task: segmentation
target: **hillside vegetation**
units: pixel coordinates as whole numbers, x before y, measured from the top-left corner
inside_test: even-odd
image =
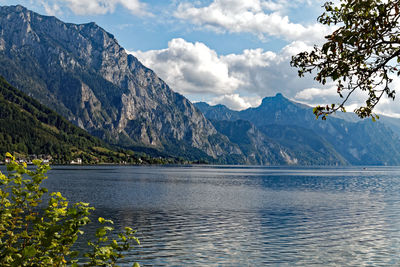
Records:
[[[83,163],[119,163],[124,162],[129,163],[152,162],[157,163],[157,160],[152,159],[144,155],[136,155],[131,151],[124,150],[111,147],[99,139],[90,135],[85,131],[75,126],[52,110],[44,106],[34,99],[28,96],[10,85],[4,78],[0,77],[0,160],[4,160],[4,156],[6,152],[12,152],[22,158],[45,157],[51,156],[53,163],[69,163],[74,160],[81,159]],[[159,163],[163,163],[159,159]]]

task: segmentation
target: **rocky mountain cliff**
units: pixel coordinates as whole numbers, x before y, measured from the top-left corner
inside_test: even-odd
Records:
[[[213,123],[217,130],[228,137],[231,141],[239,146],[246,158],[245,164],[260,165],[340,165],[346,165],[349,163],[322,137],[314,134],[312,131],[298,127],[282,127],[278,125],[269,125],[266,129],[257,127],[252,123],[248,121],[239,119],[234,121],[222,120],[212,120]]]
[[[262,134],[293,152],[298,151],[297,158],[311,158],[322,164],[328,164],[336,161],[359,165],[400,165],[400,138],[393,130],[396,127],[379,122],[373,122],[369,120],[347,120],[336,117],[329,117],[326,121],[316,120],[312,112],[312,108],[302,104],[291,101],[280,94],[275,95],[277,96],[264,98],[261,105],[255,108],[250,108],[239,112],[231,111],[225,107],[217,106],[209,106],[203,103],[195,105],[204,112],[206,117],[215,120],[232,118],[233,122],[237,118],[253,123]]]
[[[152,159],[144,155],[137,155],[130,151],[123,150],[114,148],[97,138],[90,135],[85,131],[67,121],[67,120],[48,108],[44,106],[37,101],[11,86],[0,76],[0,160],[4,161],[4,156],[6,152],[11,152],[16,156],[28,160],[37,157],[51,159],[51,163],[64,164],[68,164],[79,157],[83,164],[102,163],[118,163],[122,162],[135,163],[146,163],[161,162],[161,159]]]
[[[223,158],[229,154],[235,154],[240,158],[242,153],[238,147],[230,142],[226,136],[221,135],[207,119],[183,96],[175,92],[151,70],[142,65],[134,56],[128,55],[113,36],[94,23],[78,25],[63,22],[54,17],[43,16],[28,10],[21,6],[0,6],[0,75],[4,76],[10,83],[59,113],[88,132],[109,142],[127,147],[141,147],[152,148],[178,156],[185,154],[195,158]]]

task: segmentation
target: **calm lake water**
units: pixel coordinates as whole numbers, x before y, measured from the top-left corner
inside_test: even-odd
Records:
[[[325,266],[330,265],[347,266],[359,266],[400,265],[400,167],[304,168],[243,167],[221,166],[161,167],[104,166],[90,167],[54,166],[45,185],[52,191],[60,191],[72,202],[82,201],[91,203],[97,210],[95,215],[113,219],[118,230],[127,225],[137,229],[141,245],[129,253],[122,265],[134,260],[145,266],[269,266]]]

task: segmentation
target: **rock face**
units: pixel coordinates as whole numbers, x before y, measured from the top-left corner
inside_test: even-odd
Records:
[[[180,155],[182,151],[191,155],[195,158],[208,157],[217,158],[236,153],[239,157],[242,153],[238,147],[230,142],[227,137],[218,133],[212,124],[183,96],[175,92],[151,70],[142,65],[134,56],[128,55],[112,35],[93,23],[78,25],[63,22],[54,17],[43,16],[28,10],[21,6],[0,6],[0,74],[16,87],[53,109],[77,125],[91,133],[104,139],[109,142],[128,147],[146,147],[166,151],[170,154]]]
[[[56,113],[20,91],[10,86],[4,79],[0,77],[0,157],[3,161],[5,153],[11,151],[24,157],[33,159],[38,155],[48,155],[40,157],[52,158],[52,162],[58,164],[68,164],[73,160],[80,158],[85,163],[107,162],[109,163],[129,160],[131,162],[138,162],[138,159],[126,153],[126,151],[118,151],[112,148],[99,139],[92,136],[85,131],[72,124]]]
[[[277,125],[268,127],[268,131],[262,128],[258,128],[252,123],[248,121],[239,119],[234,121],[222,120],[219,121],[211,120],[219,132],[225,135],[234,143],[238,145],[246,157],[246,164],[259,165],[257,164],[266,165],[345,165],[349,163],[335,151],[332,146],[321,137],[313,135],[312,131],[295,127],[284,127],[283,129]]]

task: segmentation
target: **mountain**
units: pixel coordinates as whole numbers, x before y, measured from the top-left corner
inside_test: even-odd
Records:
[[[280,94],[275,95],[277,96],[264,98],[261,105],[255,108],[251,108],[238,112],[233,111],[234,117],[253,123],[257,128],[261,132],[267,137],[290,150],[295,151],[304,151],[303,157],[315,153],[326,154],[329,150],[329,156],[323,157],[319,157],[323,162],[328,159],[342,159],[350,164],[359,165],[396,165],[400,164],[400,141],[398,135],[391,130],[395,128],[396,124],[394,122],[392,129],[386,125],[380,122],[373,122],[369,120],[342,119],[338,117],[331,116],[326,121],[316,120],[312,112],[312,108],[302,104],[291,101]],[[227,108],[215,107],[209,106],[205,108],[204,104],[197,107],[207,115],[212,114],[211,118],[216,118],[220,117],[226,119]],[[223,110],[222,114],[217,114],[219,110]]]
[[[201,111],[205,116],[207,118],[210,120],[220,121],[223,120],[232,121],[241,119],[240,118],[239,113],[240,112],[231,110],[225,106],[221,104],[215,105],[216,106],[211,106],[204,102],[199,102],[195,103],[195,106],[201,110]]]
[[[188,157],[192,159],[209,159],[222,160],[232,154],[241,157],[242,153],[237,145],[232,144],[227,137],[219,133],[215,128],[191,102],[181,95],[172,91],[167,84],[152,71],[144,66],[133,56],[126,53],[113,36],[94,23],[77,25],[63,22],[54,17],[43,16],[28,10],[21,6],[0,6],[0,72],[10,83],[54,110],[78,126],[112,144],[139,150],[150,150],[163,152],[170,155]]]
[[[332,144],[322,136],[315,134],[315,132],[309,129],[298,126],[273,124],[259,127],[259,130],[267,137],[285,147],[288,151],[292,151],[293,156],[298,160],[298,165],[347,165],[349,164],[348,160],[339,153],[336,150]]]
[[[69,163],[77,158],[81,158],[82,163],[118,163],[123,161],[131,163],[139,163],[139,158],[130,151],[117,150],[109,146],[99,139],[92,136],[82,129],[78,128],[56,113],[10,85],[0,76],[0,159],[4,160],[4,156],[6,152],[11,152],[24,158],[28,158],[31,155],[43,155],[52,156],[52,163]],[[148,160],[150,158],[141,156],[143,159]]]
[[[400,136],[400,118],[392,117],[381,115],[379,115],[379,119],[378,122],[382,123],[389,128],[395,133],[399,136]]]
[[[322,138],[314,135],[311,131],[297,127],[284,126],[283,128],[278,125],[271,126],[259,129],[251,122],[239,119],[235,121],[220,120],[222,121],[212,120],[212,121],[217,130],[228,137],[231,141],[239,146],[246,158],[245,164],[260,165],[344,165],[348,164],[346,160],[338,154],[332,146]]]
[[[232,142],[238,144],[242,152],[246,155],[246,160],[242,164],[263,165],[278,165],[296,163],[297,159],[290,157],[282,147],[268,139],[260,132],[250,122],[241,120],[231,121],[224,120],[222,121],[212,121],[217,130],[228,137]],[[233,158],[232,161],[239,161]]]
[[[332,117],[323,122],[316,120],[309,107],[289,100],[280,94],[264,99],[259,107],[238,112],[230,110],[223,105],[209,106],[204,103],[196,103],[197,107],[181,95],[175,92],[151,70],[142,65],[135,57],[126,53],[113,36],[94,23],[80,24],[65,23],[53,17],[39,15],[21,6],[0,6],[0,74],[13,85],[81,128],[113,145],[145,152],[155,156],[169,156],[219,163],[328,165],[347,164],[400,164],[400,142],[396,134],[384,125],[367,121],[353,121]],[[392,130],[400,125],[392,122]]]

